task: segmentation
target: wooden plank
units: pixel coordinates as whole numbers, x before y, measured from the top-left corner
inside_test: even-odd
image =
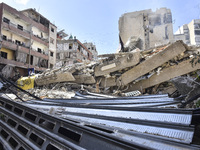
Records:
[[[178,76],[180,76],[186,74],[187,74],[198,69],[200,69],[200,64],[194,65],[193,68],[190,62],[192,59],[192,58],[178,64],[170,67],[162,69],[159,75],[155,74],[151,77],[150,78],[145,80],[140,80],[142,81],[135,83],[137,84],[131,84],[132,88],[131,86],[128,91],[137,90],[141,91],[146,88],[148,88],[152,86],[156,85],[169,80]]]
[[[106,75],[112,72],[113,72],[129,67],[133,66],[139,63],[140,59],[140,50],[138,49],[137,48],[136,52],[132,52],[125,54],[122,56],[118,57],[115,59],[111,61],[105,62],[104,64],[96,66],[95,69],[95,76],[101,76]]]
[[[151,57],[133,68],[129,70],[123,74],[122,75],[122,76],[117,79],[117,85],[126,85],[131,82],[138,78],[138,77],[142,76],[156,68],[160,66],[171,59],[172,59],[178,55],[182,53],[186,50],[181,41],[178,41],[170,45],[166,48],[160,52],[156,54]]]

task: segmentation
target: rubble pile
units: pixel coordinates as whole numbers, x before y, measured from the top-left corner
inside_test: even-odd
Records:
[[[200,69],[200,48],[188,46],[181,41],[176,42],[151,49],[142,51],[138,48],[135,48],[126,52],[121,52],[113,54],[107,54],[98,56],[100,58],[97,62],[85,63],[79,63],[55,69],[47,70],[35,77],[35,89],[29,92],[34,93],[39,97],[52,98],[67,98],[68,96],[56,94],[56,93],[70,91],[76,91],[82,89],[86,89],[91,92],[111,94],[119,95],[123,96],[132,93],[130,92],[145,94],[163,94],[167,93],[173,96],[183,95],[179,89],[181,89],[171,79],[183,76],[190,78],[191,82],[199,83],[199,74],[198,69]],[[189,93],[199,87],[195,84],[191,84],[192,86],[191,90],[186,92]],[[38,91],[38,89],[49,90],[51,93]],[[57,90],[57,92],[52,92],[53,90]],[[40,93],[47,93],[45,94],[38,94]]]
[[[139,63],[134,63],[131,67],[127,67],[125,63],[120,64],[118,59],[115,58],[110,61],[111,57],[107,54],[108,58],[103,64],[100,64],[101,67],[97,66],[95,69],[95,76],[102,79],[100,85],[100,86],[105,87],[111,87],[116,90],[120,90],[128,92],[129,91],[139,90],[142,93],[147,93],[149,90],[149,88],[158,88],[158,87],[162,88],[167,87],[167,88],[171,87],[172,89],[176,89],[174,85],[169,81],[174,78],[179,76],[186,75],[199,69],[200,69],[200,59],[199,55],[200,51],[197,47],[189,47],[181,41],[177,41],[177,42],[152,49],[143,51],[140,51],[139,60],[135,59]],[[156,94],[158,90],[154,89],[148,94]],[[110,68],[105,72],[108,74],[105,74],[103,68]],[[114,72],[113,69],[119,67],[120,69]],[[123,57],[124,60],[131,61],[125,57]],[[119,55],[118,53],[115,57]]]
[[[89,64],[80,63],[69,66],[62,67],[57,69],[47,70],[35,78],[35,82],[37,86],[47,86],[51,84],[62,83],[64,82],[66,87],[71,88],[72,83],[74,87],[80,87],[81,85],[87,88],[93,92],[108,93],[114,93],[118,91],[122,91],[127,92],[138,90],[142,93],[150,92],[149,88],[155,87],[150,94],[155,94],[164,90],[157,90],[166,88],[171,89],[171,94],[176,88],[170,80],[176,77],[189,74],[200,69],[200,59],[199,55],[200,51],[197,47],[189,47],[181,41],[177,41],[177,42],[152,49],[143,51],[137,48],[129,52],[124,52],[113,54],[107,54],[99,56],[101,59],[97,62],[93,62]]]

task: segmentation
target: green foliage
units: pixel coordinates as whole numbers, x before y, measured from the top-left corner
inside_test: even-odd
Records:
[[[200,108],[200,98],[196,103],[196,107],[199,108]]]
[[[200,55],[195,55],[194,57],[190,62],[193,68],[195,64],[196,67],[197,63],[200,63]]]

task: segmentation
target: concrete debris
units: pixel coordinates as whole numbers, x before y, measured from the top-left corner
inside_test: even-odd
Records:
[[[0,74],[4,76],[5,78],[10,79],[14,81],[15,81],[20,78],[19,70],[14,67],[10,65],[8,65],[4,66],[1,70],[0,68]]]
[[[17,98],[16,95],[12,94],[2,94],[1,96],[8,99],[15,100]]]
[[[29,91],[41,98],[69,98],[74,96],[68,93],[68,91],[77,91],[85,89],[90,92],[102,93],[119,96],[136,96],[142,94],[165,94],[167,93],[172,96],[178,96],[188,94],[186,101],[191,101],[192,95],[196,95],[200,94],[195,89],[199,89],[199,85],[200,53],[200,48],[187,46],[181,41],[177,41],[173,43],[142,51],[138,48],[132,48],[127,52],[121,52],[114,54],[108,54],[100,55],[98,61],[94,62],[90,62],[78,63],[54,69],[48,69],[41,74],[35,76],[35,89]],[[197,77],[192,76],[188,79],[188,74],[195,74]],[[129,42],[129,48],[131,47]]]
[[[46,88],[40,89],[36,88],[27,90],[28,92],[32,93],[36,96],[42,99],[46,98],[53,99],[69,99],[75,96],[75,92],[67,91],[67,89],[63,87],[55,90],[53,89],[46,89],[48,88],[44,89]],[[32,99],[32,97],[31,97],[26,94],[22,94],[21,97],[24,101],[26,101]]]
[[[124,69],[128,67],[134,66],[139,63],[141,57],[140,56],[140,51],[139,49],[135,49],[134,51],[126,53],[122,53],[119,55],[114,55],[113,58],[114,56],[113,60],[109,61],[110,57],[101,64],[95,67],[95,76],[100,76],[108,74],[112,72],[113,72]]]
[[[141,49],[142,45],[142,43],[140,42],[142,42],[140,38],[133,36],[131,36],[124,46],[124,50],[125,52],[129,52],[137,48]]]
[[[182,77],[179,77],[172,79],[172,81],[176,87],[178,91],[181,95],[186,95],[185,101],[182,105],[182,107],[187,106],[185,107],[190,108],[192,107],[196,105],[194,105],[195,103],[195,99],[196,101],[199,96],[200,98],[200,82],[198,81],[200,81],[196,76],[195,78],[191,76],[186,76]],[[197,100],[196,104],[198,102]]]

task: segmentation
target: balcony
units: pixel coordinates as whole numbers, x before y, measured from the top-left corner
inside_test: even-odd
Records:
[[[48,42],[50,42],[46,39],[44,39],[36,35],[33,35],[32,38],[34,41],[38,41],[37,42],[42,44],[48,47]]]
[[[2,47],[4,47],[11,50],[15,51],[19,50],[18,51],[28,54],[29,54],[29,47],[22,46],[24,45],[23,44],[19,45],[15,44],[16,43],[12,42],[12,40],[3,40],[2,45]],[[41,58],[48,60],[48,55],[43,54],[33,50],[31,50],[30,53],[31,55]]]
[[[18,26],[10,22],[9,24],[4,22],[2,22],[2,28],[6,30],[14,33],[18,35],[20,35],[25,38],[28,39],[30,39],[30,32],[26,30],[22,29],[18,29],[17,27]]]
[[[30,54],[34,56],[42,58],[48,60],[49,59],[48,54],[37,52],[37,51],[33,49],[29,52],[32,52]]]
[[[27,63],[18,62],[14,60],[9,60],[1,57],[0,59],[0,63],[3,64],[8,64],[12,66],[16,66],[21,68],[28,69],[28,67],[33,68],[35,68],[35,70],[42,71],[46,70],[48,68],[44,68],[36,66],[30,65],[29,67]]]

